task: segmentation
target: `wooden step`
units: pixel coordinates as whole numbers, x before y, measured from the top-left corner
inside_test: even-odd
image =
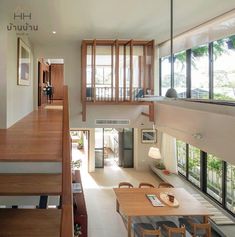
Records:
[[[0,129],[0,161],[44,161],[42,162],[51,161],[62,161],[62,110],[48,110],[41,108],[37,109],[39,110],[34,111],[16,123],[11,127],[7,129]]]
[[[3,237],[59,237],[60,235],[61,210],[57,209],[0,209],[0,236]]]
[[[0,174],[0,195],[10,195],[8,196],[15,195],[50,195],[60,195],[62,191],[62,175],[60,174]]]

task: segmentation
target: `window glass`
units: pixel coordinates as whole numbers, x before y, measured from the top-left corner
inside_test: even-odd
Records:
[[[185,143],[181,141],[177,140],[176,142],[177,148],[177,158],[178,168],[178,172],[184,175],[185,177],[186,175],[186,143]]]
[[[212,155],[208,154],[207,159],[207,193],[217,200],[217,201],[222,202],[222,161],[216,157]]]
[[[174,57],[174,88],[176,89],[179,98],[186,98],[186,51],[182,51],[180,52],[175,54]]]
[[[229,210],[235,214],[235,166],[233,165],[227,164],[227,172],[226,191],[227,189],[226,198],[226,206]]]
[[[200,99],[208,99],[209,97],[209,66],[208,49],[208,45],[203,45],[198,47],[192,48],[191,61],[191,98]]]
[[[189,168],[188,172],[189,174],[189,180],[197,186],[200,187],[200,149],[197,148],[190,145],[189,146],[188,164]]]
[[[170,77],[171,70],[170,57],[165,57],[161,58],[161,95],[164,96],[165,96],[166,93],[169,88],[171,88],[171,75]]]
[[[221,40],[220,40],[213,42],[214,62],[214,99],[221,100],[235,100],[235,45],[235,35],[228,38]]]

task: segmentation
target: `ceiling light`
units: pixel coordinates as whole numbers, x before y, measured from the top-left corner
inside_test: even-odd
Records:
[[[56,31],[52,31],[53,34],[56,34]]]

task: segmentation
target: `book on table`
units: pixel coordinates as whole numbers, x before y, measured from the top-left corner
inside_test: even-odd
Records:
[[[146,194],[146,196],[152,204],[153,206],[157,207],[161,207],[165,206],[158,198],[155,194]]]

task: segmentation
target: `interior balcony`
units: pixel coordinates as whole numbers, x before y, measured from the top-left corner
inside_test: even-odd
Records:
[[[81,97],[83,109],[82,114],[83,121],[86,121],[86,113],[87,105],[91,104],[102,105],[118,104],[127,105],[142,105],[149,107],[149,113],[142,113],[150,118],[150,122],[154,120],[154,103],[147,101],[142,101],[142,98],[146,95],[154,94],[154,41],[124,40],[84,40],[82,44],[82,99]]]

